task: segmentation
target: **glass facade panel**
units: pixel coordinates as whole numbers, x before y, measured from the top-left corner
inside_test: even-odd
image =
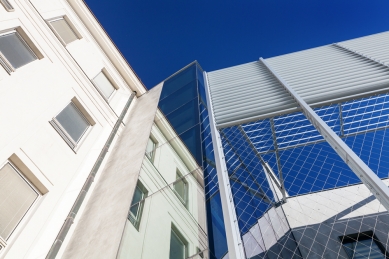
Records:
[[[13,32],[5,35],[0,36],[0,50],[7,60],[11,63],[14,68],[18,68],[31,62],[37,59],[37,58],[18,34],[17,32]]]
[[[196,97],[195,99],[194,99],[173,112],[169,114],[166,114],[166,116],[178,134],[180,135],[194,126],[199,124],[198,101]],[[201,144],[199,143],[192,143],[195,145]]]
[[[188,84],[192,81],[196,79],[196,67],[195,63],[184,70],[173,76],[165,81],[164,84],[162,92],[160,98],[160,100],[162,100],[166,97],[170,95],[182,87]]]
[[[181,88],[169,96],[168,96],[164,99],[160,101],[159,106],[160,108],[164,113],[166,115],[177,109],[180,109],[180,107],[197,97],[197,88],[196,81],[192,81],[192,82],[185,86]]]
[[[202,70],[195,62],[182,71],[165,81],[161,95],[159,106],[183,141],[196,159],[197,163],[203,167],[207,204],[209,207],[211,195],[217,195],[212,198],[213,205],[217,199],[220,206],[220,196],[218,196],[218,184],[215,166],[212,140],[210,131],[203,74]],[[224,227],[223,218],[221,211],[221,206],[219,210],[207,210],[208,233],[215,232],[215,236],[218,239],[210,238],[210,249],[209,254],[212,259],[221,259],[227,252],[227,246]],[[213,223],[213,221],[218,224],[216,228]]]

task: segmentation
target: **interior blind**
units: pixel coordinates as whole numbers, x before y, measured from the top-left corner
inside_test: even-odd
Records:
[[[65,43],[66,44],[68,44],[78,39],[77,35],[74,32],[70,27],[68,23],[63,19],[58,19],[60,20],[52,21],[51,24],[55,30],[59,35],[61,38]]]
[[[0,205],[0,236],[5,240],[7,240],[24,216],[28,210],[37,198],[38,194],[18,173],[10,164],[6,164],[5,166],[0,169],[0,198],[1,196]]]

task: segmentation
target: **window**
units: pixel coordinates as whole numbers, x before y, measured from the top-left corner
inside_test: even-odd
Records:
[[[188,184],[179,171],[177,169],[176,174],[176,181],[174,184],[174,190],[177,196],[180,200],[186,207],[187,203],[188,189]]]
[[[95,85],[99,91],[103,96],[107,101],[116,89],[112,83],[107,77],[104,72],[101,72],[92,80]]]
[[[131,205],[128,217],[128,220],[133,224],[136,229],[139,229],[140,221],[143,209],[144,201],[144,200],[147,196],[148,192],[147,190],[140,181],[138,181],[134,194]]]
[[[7,162],[0,170],[0,195],[1,199],[0,206],[0,238],[7,241],[25,215],[37,199],[39,195],[37,191],[22,177],[14,166]]]
[[[0,62],[4,67],[7,71],[9,73],[37,59],[37,57],[24,40],[16,30],[14,30],[6,33],[0,34]]]
[[[8,12],[13,12],[14,10],[13,6],[12,6],[8,0],[0,0],[0,2]]]
[[[79,38],[68,22],[67,23],[66,19],[63,17],[57,19],[49,21],[49,22],[52,27],[52,28],[64,45],[66,45],[74,41],[79,39]]]
[[[152,163],[154,160],[155,151],[156,145],[156,141],[155,141],[150,137],[148,140],[146,150],[146,155]]]
[[[371,230],[366,232],[358,233],[341,237],[340,238],[342,242],[343,247],[350,259],[358,259],[367,258],[384,259],[389,258],[389,254],[386,252],[384,247]]]
[[[74,149],[77,145],[77,144],[90,126],[91,126],[90,122],[88,121],[82,113],[73,102],[71,102],[50,122],[52,125],[60,134],[70,147]]]
[[[188,254],[188,244],[187,242],[174,226],[172,226],[171,232],[170,251],[169,255],[169,259],[183,259],[187,258]]]

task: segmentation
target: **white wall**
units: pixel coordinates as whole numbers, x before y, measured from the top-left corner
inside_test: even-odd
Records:
[[[143,87],[133,72],[125,78],[113,64],[124,61],[113,60],[103,51],[102,44],[108,45],[113,43],[101,41],[108,38],[100,27],[93,28],[102,34],[101,39],[95,38],[67,1],[61,0],[10,0],[16,11],[8,13],[0,4],[0,32],[18,27],[22,29],[40,52],[43,57],[18,69],[9,76],[0,65],[0,119],[1,123],[0,146],[0,164],[6,163],[14,153],[34,175],[26,175],[34,184],[43,186],[42,190],[47,189],[26,215],[8,241],[6,248],[1,250],[0,258],[44,258],[49,250],[73,203],[124,106],[133,90],[144,91]],[[69,103],[75,96],[96,123],[84,137],[75,151],[70,148],[51,125],[48,122]],[[78,40],[64,47],[44,20],[63,15],[67,16],[82,37]],[[93,85],[90,80],[104,67],[118,88],[107,103]],[[83,19],[95,20],[81,1],[72,1],[78,3],[83,9],[84,15]],[[116,50],[112,50],[118,57],[120,53]],[[129,82],[129,77],[135,82]]]
[[[169,258],[171,227],[173,223],[188,243],[188,255],[193,255],[197,253],[197,246],[202,250],[207,248],[206,228],[205,223],[204,191],[202,186],[198,183],[180,157],[181,156],[190,154],[183,152],[179,155],[172,147],[158,128],[154,126],[152,132],[152,136],[158,143],[158,147],[155,152],[154,164],[146,157],[144,159],[139,179],[148,191],[148,196],[145,200],[139,231],[132,225],[130,221],[127,221],[119,254],[119,258],[141,258],[145,259],[152,258]],[[174,187],[172,183],[176,180],[176,172],[177,168],[182,174],[188,183],[189,189],[188,194],[188,204],[187,209],[182,203],[173,191]]]

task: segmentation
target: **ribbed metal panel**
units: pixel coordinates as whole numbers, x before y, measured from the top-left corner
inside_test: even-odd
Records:
[[[212,99],[212,103],[217,124],[221,124],[244,118],[247,119],[261,115],[297,107],[297,106],[280,84],[268,71],[261,62],[257,61],[207,73],[208,77],[208,82]]]
[[[275,72],[284,80],[310,105],[323,105],[389,90],[389,67],[374,61],[375,59],[388,64],[389,60],[389,32],[377,34],[339,43],[350,50],[344,49],[337,46],[329,45],[302,51],[267,59],[265,60]],[[218,127],[225,127],[271,116],[280,113],[285,113],[296,110],[296,105],[289,95],[285,92],[279,83],[259,61],[210,72],[208,74],[208,79],[216,122]],[[358,54],[359,53],[369,57],[370,59]],[[351,49],[358,53],[352,53]]]
[[[362,53],[374,59],[376,59],[389,65],[389,32],[384,32],[378,34],[372,35],[342,42],[340,42],[341,45],[354,50]]]
[[[309,104],[326,103],[377,90],[389,87],[389,68],[348,51],[339,48],[331,45],[277,57],[265,60],[276,72],[283,79]]]

